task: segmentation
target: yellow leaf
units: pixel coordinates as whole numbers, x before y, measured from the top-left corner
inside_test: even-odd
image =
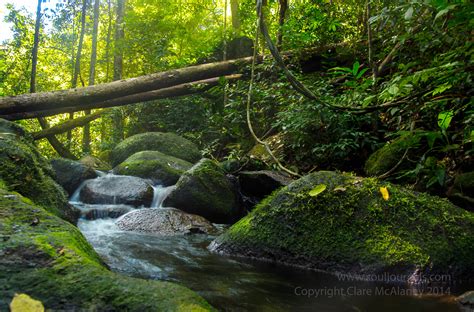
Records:
[[[25,294],[15,294],[14,298],[13,299],[10,304],[10,308],[11,312],[44,312],[44,309],[45,310],[43,305],[40,301],[32,299],[31,297]]]
[[[310,191],[309,192],[308,194],[313,197],[314,197],[321,193],[326,189],[326,185],[324,184],[320,184],[318,185]]]
[[[380,193],[381,193],[383,198],[385,201],[389,200],[389,196],[390,198],[389,193],[387,187],[380,187]]]

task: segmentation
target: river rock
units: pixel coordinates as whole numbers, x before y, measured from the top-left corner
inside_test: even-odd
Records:
[[[458,174],[454,180],[452,187],[447,192],[448,197],[452,202],[461,207],[474,213],[474,171]]]
[[[130,212],[120,218],[116,223],[121,230],[151,233],[162,235],[188,234],[193,233],[202,233],[209,234],[215,232],[216,230],[212,224],[204,218],[200,216],[186,213],[180,210],[173,208],[153,208],[149,209],[141,209]]]
[[[102,205],[80,204],[75,204],[81,211],[82,216],[87,220],[91,220],[107,218],[117,218],[135,209],[134,207],[127,205]]]
[[[150,179],[156,184],[160,184],[166,186],[175,185],[182,173],[192,167],[192,164],[184,160],[155,151],[142,151],[137,153],[136,153],[129,157],[123,162],[113,169],[116,174],[117,174],[141,177],[141,178]]]
[[[136,207],[143,206],[147,206],[149,207],[153,199],[153,188],[146,180],[136,177],[109,175],[107,175],[93,180],[86,181],[80,192],[80,198],[82,202],[90,204],[122,204],[131,205]]]
[[[289,184],[293,181],[292,178],[282,172],[276,171],[264,170],[259,171],[243,171],[239,172],[238,176],[240,184],[241,190],[245,195],[249,196],[253,196],[262,198],[270,194],[277,189],[281,187]]]
[[[110,164],[94,156],[90,155],[86,155],[79,160],[79,162],[86,166],[95,170],[102,171],[106,172],[112,170],[112,168]]]
[[[124,276],[110,271],[81,233],[78,228],[54,215],[41,206],[33,204],[30,200],[17,193],[6,191],[0,186],[0,311],[9,311],[9,305],[16,294],[23,293],[42,302],[47,311],[215,311],[206,301],[194,292],[182,286],[169,282],[146,280]]]
[[[200,159],[201,155],[196,145],[190,141],[174,133],[148,132],[131,136],[120,143],[110,152],[110,159],[113,166],[116,166],[135,153],[142,151],[158,151],[168,155],[194,163]]]
[[[229,181],[224,172],[215,161],[207,159],[202,159],[189,170],[182,175],[178,181],[175,187],[164,201],[162,206],[169,207],[175,207],[186,212],[202,216],[214,223],[230,223],[235,221],[241,214],[238,195],[234,185]]]
[[[387,143],[382,147],[370,155],[365,164],[365,173],[369,176],[379,176],[386,173],[397,165],[397,164],[402,158],[408,148],[410,148],[408,156],[415,157],[413,147],[419,143],[420,139],[419,137],[411,134],[406,134],[392,141]],[[397,167],[400,170],[408,167],[411,163],[405,160]]]
[[[71,196],[80,185],[84,181],[88,179],[93,179],[97,177],[95,170],[85,165],[80,162],[62,158],[58,158],[56,159],[52,159],[51,162],[52,167],[55,173],[55,179],[67,192]]]
[[[40,155],[33,141],[32,137],[28,134],[18,125],[0,118],[0,185],[2,181],[8,189],[17,192],[33,201],[34,203],[43,207],[54,214],[75,224],[80,214],[79,211],[68,203],[67,195],[63,188],[53,180],[54,171],[48,161]]]
[[[461,309],[461,311],[466,312],[470,312],[474,311],[474,291],[469,291],[465,293],[464,293],[458,297],[456,299]]]
[[[474,274],[474,245],[471,240],[474,235],[474,214],[452,205],[449,201],[370,178],[361,178],[348,174],[326,171],[322,171],[307,175],[267,197],[253,210],[212,243],[210,249],[219,253],[257,258],[331,272],[347,272],[364,274],[395,273],[408,277],[418,268],[431,274],[451,274],[453,278],[472,279]]]

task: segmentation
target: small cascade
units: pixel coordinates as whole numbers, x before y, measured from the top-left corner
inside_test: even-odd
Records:
[[[151,206],[151,208],[162,208],[163,203],[166,198],[175,187],[176,186],[170,186],[166,187],[161,185],[156,185],[154,186],[153,187],[154,191],[154,195],[153,200]]]
[[[80,203],[80,193],[82,189],[88,180],[84,180],[80,185],[74,192],[70,198],[69,201],[72,205],[74,205],[78,203]]]

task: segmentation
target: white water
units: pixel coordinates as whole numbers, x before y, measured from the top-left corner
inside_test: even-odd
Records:
[[[170,186],[166,187],[161,185],[155,185],[157,186],[153,186],[154,192],[154,196],[152,201],[151,208],[162,208],[163,203],[166,198],[175,187],[176,186]]]

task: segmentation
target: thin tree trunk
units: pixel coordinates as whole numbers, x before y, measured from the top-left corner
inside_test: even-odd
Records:
[[[285,21],[286,17],[286,13],[288,9],[288,0],[279,0],[279,6],[280,4],[279,11],[279,27],[277,36],[277,40],[276,44],[278,49],[281,50],[283,41],[283,28]]]
[[[230,0],[231,9],[232,19],[232,25],[234,33],[234,34],[236,37],[240,36],[241,30],[241,24],[239,6],[239,1],[237,0]]]
[[[123,70],[123,51],[122,47],[124,36],[124,22],[125,0],[117,0],[116,22],[115,33],[114,63],[114,70],[113,81],[122,80]],[[115,109],[112,115],[112,119],[114,126],[112,130],[112,143],[117,144],[124,139],[124,117],[120,109]]]
[[[110,72],[110,44],[111,40],[112,22],[112,17],[113,19],[111,5],[111,0],[107,0],[108,8],[108,26],[107,31],[105,59],[106,63],[106,82],[111,81],[109,80]]]
[[[32,52],[32,67],[30,79],[30,93],[36,93],[36,79],[37,67],[38,53],[40,33],[41,23],[41,6],[42,0],[38,0],[35,25],[34,42]],[[75,159],[75,156],[68,151],[57,139],[54,135],[46,137],[51,145],[60,156],[72,159]],[[38,122],[43,130],[49,128],[47,121],[43,118],[38,118]]]
[[[95,0],[94,7],[94,19],[92,35],[92,40],[91,55],[89,77],[89,86],[95,85],[95,70],[97,59],[97,42],[99,21],[100,5],[100,0]],[[90,153],[90,123],[85,123],[83,130],[83,153],[88,154]],[[91,110],[86,110],[85,113],[86,116],[91,114]]]
[[[83,0],[81,14],[81,26],[78,47],[75,62],[73,78],[71,84],[71,88],[76,88],[78,79],[81,69],[81,60],[83,43],[85,32],[85,25],[87,9],[87,0]],[[70,149],[72,140],[72,133],[70,130],[67,134],[67,145]],[[74,114],[73,112],[69,114],[69,119],[72,120],[74,119]]]

